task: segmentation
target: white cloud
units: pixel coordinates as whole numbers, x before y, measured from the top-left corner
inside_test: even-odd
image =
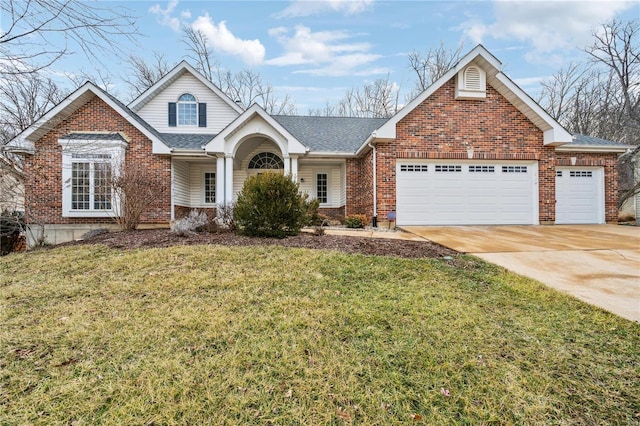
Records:
[[[359,76],[365,76],[385,74],[391,71],[387,68],[377,67],[368,68],[367,65],[381,57],[381,55],[369,54],[355,54],[351,55],[345,55],[338,57],[328,65],[323,67],[313,69],[294,71],[297,74],[306,74],[318,76],[332,76],[334,77],[352,75]]]
[[[492,3],[496,21],[487,23],[476,18],[464,23],[459,27],[472,42],[480,43],[489,38],[505,40],[515,40],[526,43],[533,48],[525,57],[530,62],[548,62],[562,59],[557,51],[579,47],[583,47],[592,40],[591,33],[598,25],[611,19],[620,12],[632,7],[637,7],[637,3],[612,1],[556,1],[523,1],[503,0]]]
[[[179,32],[181,23],[180,19],[171,16],[178,4],[178,0],[171,0],[168,4],[166,9],[162,9],[162,8],[158,3],[148,9],[150,13],[157,15],[157,20],[160,25],[166,26],[170,28],[175,32]]]
[[[265,49],[261,42],[257,39],[251,40],[244,40],[237,37],[227,28],[225,20],[216,25],[208,14],[198,17],[191,25],[194,30],[200,31],[207,37],[207,43],[217,51],[240,57],[247,65],[256,65],[261,63],[264,59],[265,53]]]
[[[284,17],[302,17],[331,12],[341,13],[345,15],[351,15],[361,13],[370,9],[373,5],[373,0],[315,0],[311,1],[307,0],[294,0],[283,10],[274,16],[281,18]]]
[[[368,43],[352,43],[347,40],[353,36],[345,31],[326,31],[312,32],[311,29],[302,25],[297,25],[292,36],[285,27],[279,27],[269,30],[269,34],[277,39],[285,51],[283,55],[266,61],[269,65],[281,66],[314,65],[316,69],[297,70],[296,73],[337,76],[352,75],[368,75],[384,73],[389,70],[379,68],[361,69],[367,65],[382,57],[380,55],[369,52],[372,46]]]

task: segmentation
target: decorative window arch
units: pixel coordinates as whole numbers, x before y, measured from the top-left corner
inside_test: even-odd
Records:
[[[178,125],[198,125],[198,121],[197,102],[195,96],[189,93],[184,93],[179,97],[177,105],[177,109]]]
[[[262,152],[255,155],[250,161],[248,167],[250,169],[284,169],[284,163],[282,159],[277,155],[273,153],[269,152]]]

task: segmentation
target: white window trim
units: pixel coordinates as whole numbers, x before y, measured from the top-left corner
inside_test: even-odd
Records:
[[[97,210],[76,210],[72,209],[72,163],[80,161],[74,161],[73,154],[105,154],[111,156],[112,176],[116,176],[125,156],[126,142],[122,141],[65,139],[59,139],[58,144],[62,146],[62,217],[79,217],[98,218],[115,217],[119,209],[120,204],[117,195],[113,194],[111,202],[111,209]]]
[[[214,207],[218,204],[215,202],[206,202],[206,173],[212,173],[215,175],[213,187],[214,193],[214,201],[217,196],[217,186],[218,174],[215,169],[206,169],[202,171],[202,194],[201,201],[203,206],[210,207]]]
[[[195,128],[199,127],[199,102],[196,96],[189,92],[186,92],[181,94],[176,102],[176,127],[189,128]],[[187,104],[191,105],[195,105],[196,116],[195,117],[195,124],[180,124],[180,104],[186,105]],[[193,97],[196,101],[180,101],[180,98],[185,95],[189,95]]]
[[[486,98],[486,72],[480,67],[474,64],[470,64],[458,72],[456,79],[456,85],[455,98],[463,100],[483,99]],[[469,68],[474,68],[478,70],[479,74],[479,88],[472,88],[467,86],[466,73]]]
[[[331,190],[330,192],[331,187],[330,183],[331,179],[331,175],[329,171],[323,170],[316,170],[312,173],[314,173],[314,187],[313,189],[316,200],[318,196],[318,174],[322,174],[326,175],[327,195],[327,201],[324,203],[320,203],[320,207],[331,207]]]

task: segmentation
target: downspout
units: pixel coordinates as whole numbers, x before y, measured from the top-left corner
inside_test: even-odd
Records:
[[[376,147],[369,142],[368,145],[373,151],[373,215],[372,226],[377,229],[377,164],[376,160],[377,154]]]

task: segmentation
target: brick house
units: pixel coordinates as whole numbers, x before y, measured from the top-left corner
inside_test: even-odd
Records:
[[[629,147],[611,142],[568,133],[501,71],[501,62],[479,45],[462,58],[458,64],[390,119],[327,117],[271,116],[256,104],[244,110],[184,61],[127,106],[88,81],[9,144],[13,150],[25,154],[26,213],[43,224],[50,242],[77,237],[89,229],[112,223],[118,203],[104,187],[105,176],[123,160],[162,177],[167,186],[166,196],[143,215],[143,224],[165,226],[192,209],[211,209],[232,202],[247,176],[276,169],[299,181],[300,189],[319,199],[322,212],[337,217],[358,213],[367,215],[374,223],[392,218],[400,225],[540,224],[603,223],[617,220],[617,157]]]

